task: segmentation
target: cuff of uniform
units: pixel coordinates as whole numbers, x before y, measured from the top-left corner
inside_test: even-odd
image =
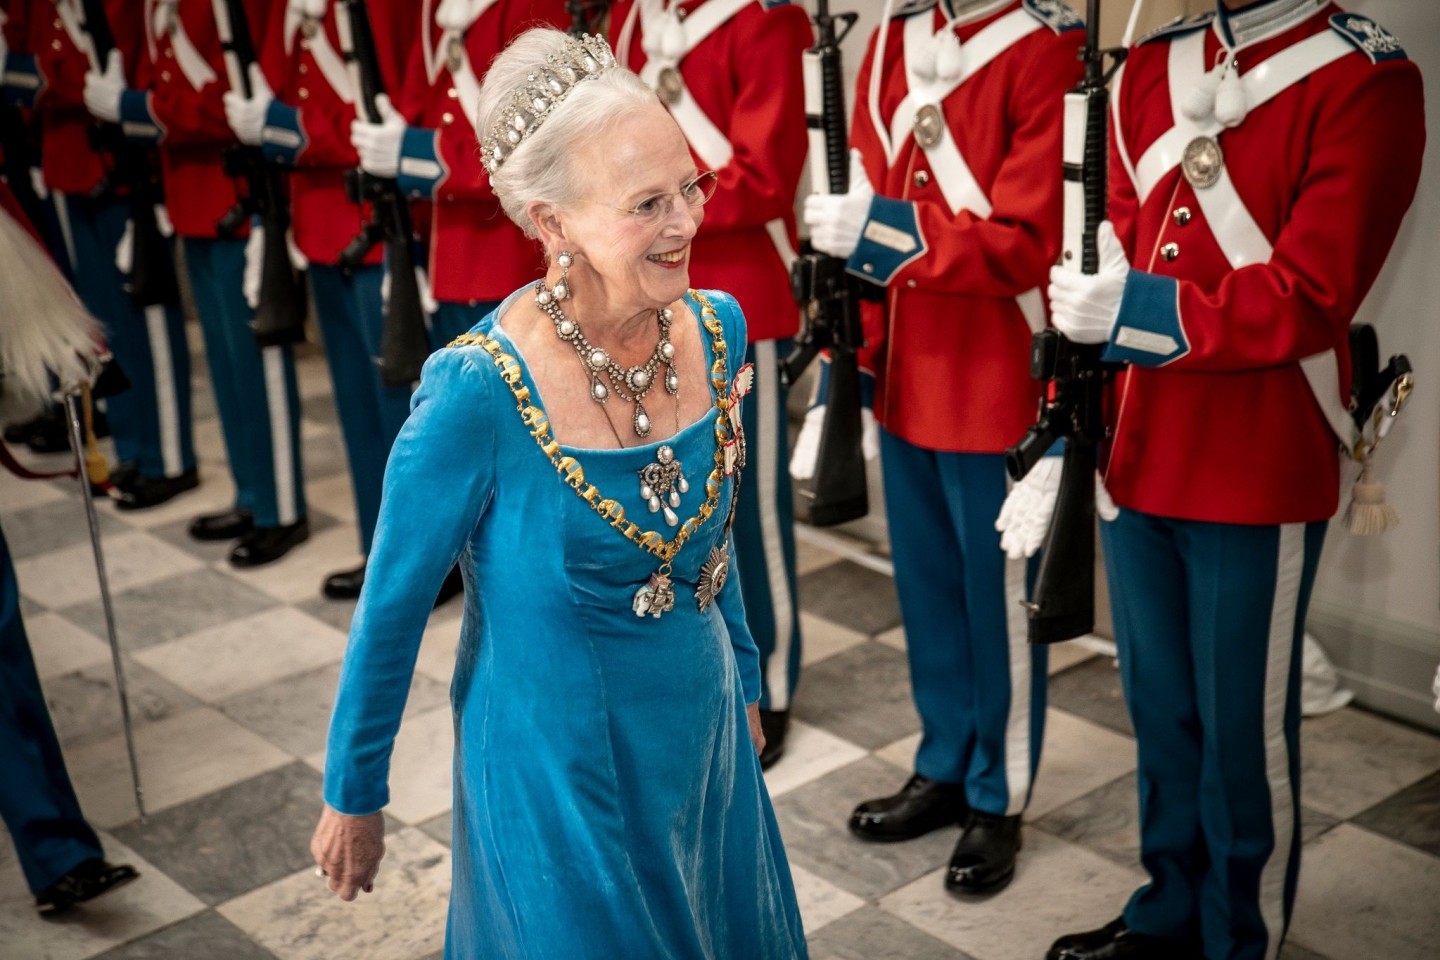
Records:
[[[1103,357],[1106,362],[1127,363],[1150,367],[1166,365],[1188,354],[1190,347],[1179,315],[1178,298],[1178,283],[1175,279],[1132,269],[1127,276],[1119,312]]]
[[[862,230],[858,245],[847,263],[847,271],[862,279],[881,285],[888,285],[903,267],[924,255],[929,250],[919,226],[916,205],[912,202],[877,196],[872,199],[866,224]]]
[[[1042,458],[1064,456],[1066,445],[1064,438],[1060,438],[1055,440],[1052,444],[1042,456]]]
[[[119,105],[119,119],[122,130],[127,140],[152,143],[160,140],[164,132],[163,128],[151,109],[150,94],[146,91],[127,89],[121,95]]]
[[[294,166],[299,155],[304,149],[308,142],[303,130],[298,108],[274,99],[269,105],[261,137],[262,152],[266,160],[286,166]]]
[[[3,101],[6,105],[26,109],[34,107],[42,82],[36,63],[36,59],[33,55],[11,52],[4,57],[3,72],[0,76],[0,91],[3,91]]]
[[[435,190],[445,178],[447,172],[439,155],[438,144],[438,131],[431,128],[408,127],[402,138],[397,178],[398,186],[405,196],[415,199],[433,199]]]

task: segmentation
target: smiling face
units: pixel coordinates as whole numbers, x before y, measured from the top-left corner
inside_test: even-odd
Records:
[[[698,174],[683,134],[667,111],[657,103],[623,114],[605,133],[582,144],[569,158],[577,180],[576,201],[559,207],[537,202],[530,212],[551,259],[564,249],[576,254],[569,284],[586,314],[622,319],[675,302],[688,290],[690,244],[703,218],[703,207],[689,205],[676,194]],[[653,205],[673,207],[656,223],[645,223],[627,212],[658,196]],[[558,278],[558,268],[551,268],[551,282]]]

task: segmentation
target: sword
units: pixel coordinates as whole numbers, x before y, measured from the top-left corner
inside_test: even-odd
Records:
[[[98,519],[91,493],[85,458],[85,433],[80,402],[80,394],[75,391],[67,391],[64,396],[64,403],[69,424],[72,448],[76,457],[77,475],[89,530],[116,684],[137,810],[142,824],[146,817],[125,676],[116,628],[114,613],[101,541]],[[88,394],[88,385],[81,389]]]

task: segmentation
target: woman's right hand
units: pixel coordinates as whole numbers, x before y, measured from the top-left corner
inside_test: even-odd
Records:
[[[371,892],[376,874],[385,852],[383,814],[377,813],[360,816],[344,815],[326,805],[311,841],[311,851],[321,875],[325,877],[329,888],[345,901],[353,901],[361,891]]]

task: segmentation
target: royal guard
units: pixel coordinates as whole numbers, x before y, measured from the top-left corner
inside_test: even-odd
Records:
[[[225,119],[222,97],[231,83],[212,0],[145,0],[143,56],[138,57],[138,89],[112,82],[106,75],[92,73],[87,80],[87,97],[101,112],[119,119],[130,139],[159,144],[165,191],[200,319],[215,397],[236,492],[233,508],[197,518],[189,526],[190,535],[202,540],[238,540],[228,556],[232,564],[251,567],[276,560],[308,536],[300,450],[300,411],[292,346],[258,346],[252,326],[256,314],[244,294],[249,218],[233,216],[241,195],[236,181],[226,173],[225,158],[238,144]],[[265,0],[250,0],[244,7],[250,28],[259,34],[268,12]]]
[[[1008,490],[1003,453],[1034,420],[1039,386],[1028,376],[1031,334],[1046,324],[1040,288],[1059,250],[1062,96],[1081,76],[1082,24],[1065,4],[1048,0],[916,0],[883,19],[860,70],[852,135],[854,153],[849,193],[808,197],[804,213],[817,249],[848,259],[849,272],[878,287],[884,303],[866,304],[866,365],[874,370],[887,519],[916,705],[923,725],[914,774],[897,794],[860,803],[849,820],[852,832],[869,841],[906,840],[958,822],[963,828],[945,879],[956,894],[990,894],[1010,883],[1042,739],[1046,680],[1044,647],[1029,646],[1023,607],[1028,574],[1023,560],[1006,560],[994,523]]]
[[[731,292],[743,306],[749,329],[747,361],[755,363],[757,401],[741,408],[748,445],[747,481],[741,489],[735,529],[735,546],[748,620],[761,654],[763,686],[760,704],[766,742],[761,766],[773,765],[783,751],[791,700],[799,678],[801,644],[796,575],[785,390],[778,369],[799,326],[799,313],[790,292],[789,270],[797,244],[794,206],[807,149],[801,54],[814,42],[807,14],[799,5],[751,0],[619,0],[610,13],[616,58],[647,81],[657,92],[686,137],[699,170],[715,172],[719,181],[689,255],[694,285]]]
[[[1416,190],[1424,141],[1422,77],[1395,37],[1373,21],[1318,0],[1220,1],[1215,12],[1175,22],[1139,42],[1112,84],[1111,219],[1099,232],[1099,272],[1054,271],[1049,289],[1054,325],[1074,342],[1104,344],[1104,360],[1123,365],[1108,413],[1111,434],[1103,479],[1119,515],[1101,525],[1124,689],[1138,744],[1141,859],[1150,879],[1105,928],[1061,938],[1047,955],[1053,960],[1180,958],[1271,960],[1281,951],[1293,905],[1301,850],[1299,787],[1300,660],[1305,616],[1325,531],[1340,495],[1339,449],[1352,441],[1347,330],[1385,260]]]
[[[342,253],[367,225],[369,207],[352,201],[346,190],[346,174],[359,164],[348,134],[359,94],[357,79],[345,60],[349,34],[346,4],[330,0],[291,0],[275,8],[266,22],[260,69],[252,70],[251,97],[231,89],[223,99],[228,122],[241,142],[262,147],[267,159],[288,169],[294,244],[307,263],[315,309],[331,374],[356,504],[360,552],[368,555],[379,507],[383,474],[390,447],[409,411],[409,387],[385,387],[380,378],[379,358],[383,319],[381,247],[372,247],[352,262],[342,262]],[[327,577],[322,589],[328,597],[355,597],[363,580],[363,565]]]
[[[131,388],[106,400],[119,466],[112,475],[119,509],[138,509],[162,503],[198,484],[191,420],[190,362],[177,291],[140,305],[130,291],[174,272],[167,244],[136,244],[131,192],[147,188],[151,158],[121,157],[126,145],[115,129],[114,103],[86,100],[87,74],[102,75],[111,89],[136,85],[144,48],[143,0],[112,0],[103,4],[116,45],[103,62],[97,62],[80,0],[57,0],[52,4],[32,0],[28,14],[34,78],[9,77],[7,83],[37,89],[36,106],[40,114],[42,173],[59,217],[76,288],[86,306],[105,324],[110,348],[131,382]],[[155,212],[147,236],[167,226],[163,208]],[[102,145],[95,134],[98,120],[110,127]]]
[[[502,212],[481,164],[474,127],[481,79],[494,57],[523,29],[545,23],[563,29],[569,22],[564,0],[427,0],[421,7],[419,34],[409,62],[403,87],[395,97],[380,100],[382,123],[356,119],[351,136],[363,169],[376,177],[397,178],[406,197],[431,204],[424,283],[431,298],[429,316],[432,343],[437,349],[467,331],[515,289],[539,278],[543,271],[540,250]],[[483,251],[484,267],[477,270],[476,255]]]

